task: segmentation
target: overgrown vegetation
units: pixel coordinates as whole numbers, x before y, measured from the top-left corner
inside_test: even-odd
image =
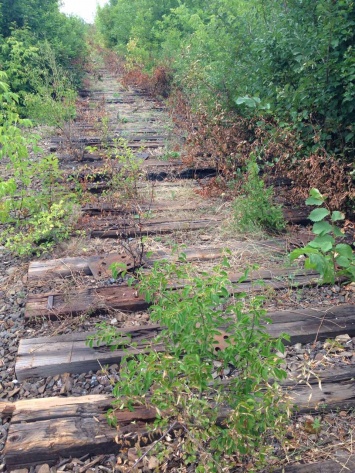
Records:
[[[328,202],[335,209],[340,199],[342,208],[349,210],[353,207],[354,180],[353,165],[355,138],[354,125],[355,113],[355,63],[354,42],[355,10],[353,0],[305,2],[294,0],[279,2],[272,0],[240,0],[203,2],[199,0],[169,0],[158,3],[152,0],[112,0],[98,12],[97,24],[105,43],[125,56],[127,73],[139,83],[141,75],[151,76],[154,89],[164,96],[173,87],[181,91],[190,108],[195,115],[190,130],[193,136],[198,135],[207,143],[204,153],[205,158],[213,157],[223,149],[223,165],[234,167],[253,150],[261,157],[261,162],[276,167],[280,173],[291,173],[298,187],[294,194],[303,197],[313,185],[323,192],[333,189]],[[216,128],[217,119],[221,133],[203,134],[208,122],[210,131]],[[195,147],[190,153],[200,156]],[[237,152],[232,146],[237,141]],[[239,139],[243,134],[243,146]],[[199,123],[202,115],[204,124]]]
[[[40,2],[11,0],[5,0],[1,2],[0,17],[0,49],[1,69],[8,75],[12,91],[18,93],[22,102],[23,93],[36,93],[46,75],[51,74],[51,65],[47,62],[49,48],[56,59],[58,65],[70,74],[74,84],[78,85],[83,72],[83,67],[86,50],[85,37],[86,28],[83,21],[75,17],[68,17],[60,12],[58,0],[45,0]],[[54,86],[55,75],[51,79]]]
[[[233,204],[234,214],[234,225],[240,230],[249,232],[253,232],[261,230],[266,230],[270,232],[279,232],[285,228],[285,221],[283,215],[281,206],[277,205],[273,203],[273,191],[272,187],[266,188],[264,182],[259,176],[259,168],[253,155],[248,163],[247,172],[247,176],[245,181],[242,185],[240,191],[240,195],[235,199]]]
[[[2,112],[0,116],[0,158],[6,168],[8,176],[2,176],[0,183],[0,222],[6,225],[2,234],[6,246],[12,251],[21,255],[29,254],[49,247],[69,235],[74,201],[72,196],[59,183],[61,177],[57,158],[52,155],[46,156],[38,146],[38,137],[30,131],[31,122],[27,119],[21,119],[17,111],[18,95],[11,92],[7,80],[6,74],[2,73],[0,85],[0,108]]]
[[[31,129],[34,123],[44,123],[65,130],[68,123],[75,115],[76,88],[79,84],[83,69],[85,50],[85,25],[80,19],[67,17],[59,11],[59,4],[57,0],[46,0],[42,2],[4,0],[0,7],[0,111],[0,138],[1,144],[0,157],[4,172],[0,179],[0,220],[3,225],[2,240],[10,250],[21,255],[25,255],[47,249],[58,241],[69,236],[71,224],[74,218],[74,198],[60,183],[61,179],[57,158],[51,155],[45,155],[38,145],[39,137]]]
[[[310,195],[305,204],[318,207],[309,214],[309,218],[313,223],[313,231],[315,238],[304,247],[293,250],[290,256],[292,261],[301,256],[305,255],[306,259],[304,264],[306,269],[314,269],[320,274],[322,283],[328,283],[333,284],[338,280],[343,277],[351,281],[355,281],[355,254],[353,249],[350,245],[343,242],[344,236],[344,231],[338,227],[338,223],[344,220],[344,214],[338,211],[331,212],[325,207],[326,198],[315,188],[310,190]]]
[[[182,442],[178,443],[178,452],[173,452],[182,464],[201,472],[220,472],[237,465],[247,466],[249,472],[264,464],[267,455],[271,455],[276,442],[280,442],[284,434],[288,407],[278,382],[286,377],[285,371],[281,369],[281,361],[275,351],[284,352],[282,337],[273,340],[265,331],[266,313],[262,308],[263,297],[252,298],[245,302],[245,294],[230,297],[230,284],[226,271],[229,265],[226,257],[222,266],[216,267],[209,273],[199,273],[185,261],[185,255],[181,254],[178,263],[160,262],[155,264],[150,275],[141,275],[139,290],[151,304],[150,319],[164,328],[147,353],[125,359],[121,365],[120,378],[113,391],[118,409],[124,406],[132,408],[139,403],[154,407],[158,412],[155,426],[171,433],[178,423]],[[103,326],[96,337],[97,341],[119,346],[123,343],[119,332]],[[172,453],[163,449],[163,444],[157,444],[162,459]],[[182,289],[171,290],[172,282],[184,285]],[[165,346],[165,351],[156,351],[155,346]]]

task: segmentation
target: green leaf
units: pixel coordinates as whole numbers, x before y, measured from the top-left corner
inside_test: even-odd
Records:
[[[336,226],[334,226],[333,229],[333,233],[335,237],[343,237],[344,235],[343,231],[339,228]]]
[[[338,256],[336,259],[337,264],[342,267],[346,268],[350,266],[350,262],[349,259],[344,256]]]
[[[325,257],[318,253],[319,254],[311,254],[306,262],[308,264],[305,264],[306,269],[314,269],[323,277],[324,274],[326,270],[328,264],[329,264]]]
[[[324,197],[317,188],[312,188],[310,191],[310,197],[315,198],[313,199],[319,200],[323,202],[325,201],[325,199]]]
[[[352,249],[350,245],[346,244],[337,244],[335,248],[336,253],[349,259],[355,259],[355,256]]]
[[[255,97],[244,96],[246,97],[237,97],[239,98],[235,99],[235,103],[238,105],[240,105],[242,104],[250,108],[256,108],[258,101],[255,99],[259,99]],[[260,103],[260,98],[259,100]]]
[[[293,261],[298,258],[298,257],[303,255],[318,254],[319,252],[319,250],[318,249],[314,247],[314,248],[308,245],[306,247],[302,248],[298,248],[294,250],[290,253],[290,257],[291,261]]]
[[[333,227],[326,221],[322,221],[314,223],[312,230],[314,234],[319,235],[323,235],[329,233],[333,231]]]
[[[314,240],[309,243],[309,246],[313,248],[318,248],[324,252],[328,252],[332,249],[335,242],[334,238],[331,235],[327,234],[325,235],[317,236]]]
[[[290,256],[291,261],[293,261],[299,257],[303,255],[304,255],[304,248],[297,248],[291,252],[289,256]]]
[[[324,219],[324,218],[330,214],[329,210],[324,208],[317,208],[319,209],[314,209],[309,215],[309,219],[314,222],[318,222]]]
[[[334,221],[338,221],[343,220],[345,219],[345,215],[341,212],[337,211],[333,211],[331,216],[331,220]]]
[[[323,204],[323,200],[316,199],[312,197],[310,197],[305,201],[306,205],[314,205],[318,206]]]

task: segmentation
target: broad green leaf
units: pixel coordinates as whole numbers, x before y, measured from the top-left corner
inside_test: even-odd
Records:
[[[322,220],[331,213],[328,210],[324,208],[317,208],[319,209],[315,209],[310,213],[309,218],[310,220],[314,222],[318,222]]]
[[[355,255],[350,245],[346,244],[339,244],[335,246],[335,251],[340,255],[350,259],[354,258],[355,260]]]
[[[257,102],[254,97],[244,96],[246,97],[238,97],[235,101],[236,104],[239,105],[243,104],[250,108],[256,108]]]
[[[338,256],[336,259],[337,264],[342,267],[347,268],[350,264],[350,263],[349,259],[344,256]]]
[[[318,254],[319,252],[319,250],[315,248],[313,248],[308,245],[306,247],[302,248],[298,248],[294,250],[290,253],[290,257],[291,261],[293,261],[298,258],[298,257],[303,255]]]
[[[344,235],[344,231],[341,229],[335,226],[333,228],[333,233],[335,237],[343,237]]]
[[[332,212],[331,219],[333,221],[337,221],[344,220],[345,216],[342,212],[337,211],[333,211],[335,212]]]
[[[351,265],[353,266],[349,266],[346,271],[348,275],[352,276],[351,277],[351,280],[355,282],[355,265]]]
[[[306,205],[314,205],[318,206],[323,204],[323,200],[317,199],[313,197],[310,197],[305,201]]]
[[[321,200],[323,203],[325,199],[323,196],[317,188],[312,188],[310,191],[310,197],[315,198],[313,199]]]
[[[314,234],[319,235],[323,235],[332,232],[333,228],[327,221],[322,221],[314,223],[313,228],[312,230]]]
[[[307,264],[308,265],[305,264],[306,269],[314,269],[318,272],[322,278],[326,270],[328,263],[324,256],[323,256],[319,254],[311,254],[308,259]]]
[[[326,253],[332,249],[335,242],[334,238],[331,235],[327,234],[325,235],[317,236],[317,237],[307,245],[311,246],[313,248],[318,248],[324,252]]]
[[[291,261],[293,261],[299,257],[305,254],[305,252],[304,248],[297,248],[291,252],[289,256],[290,256]],[[238,281],[241,282],[243,281]]]

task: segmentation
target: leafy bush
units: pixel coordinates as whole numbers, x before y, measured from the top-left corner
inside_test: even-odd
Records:
[[[324,205],[326,198],[315,188],[310,190],[310,195],[305,204],[318,207],[309,214],[309,219],[314,222],[312,231],[316,235],[314,239],[304,247],[293,250],[290,255],[291,262],[303,255],[306,255],[305,266],[306,269],[313,269],[320,273],[322,283],[327,283],[334,284],[337,279],[344,277],[351,281],[355,281],[355,254],[353,249],[350,245],[339,242],[344,238],[343,231],[337,226],[337,222],[341,222],[345,218],[343,213],[336,211],[330,212]]]
[[[285,221],[283,215],[281,206],[278,206],[273,203],[273,189],[265,187],[263,180],[259,176],[259,169],[255,157],[251,157],[247,169],[247,175],[246,180],[242,186],[240,191],[241,195],[236,198],[233,203],[234,215],[234,224],[241,230],[248,231],[263,230],[278,232],[285,228]]]
[[[99,10],[97,24],[107,44],[125,54],[128,64],[142,67],[149,71],[162,64],[167,65],[174,71],[175,85],[184,92],[194,110],[204,107],[211,109],[218,103],[225,110],[231,110],[248,118],[267,114],[275,119],[279,126],[291,129],[296,136],[298,157],[324,150],[333,153],[345,161],[351,162],[354,154],[355,140],[353,125],[355,118],[355,99],[354,76],[355,60],[354,37],[355,13],[353,0],[320,0],[316,2],[256,0],[209,1],[191,0],[157,2],[153,0],[121,0],[109,3]],[[254,128],[255,121],[249,125]]]
[[[48,242],[53,243],[68,236],[70,229],[69,223],[72,219],[70,212],[74,199],[59,182],[61,175],[58,166],[58,160],[53,156],[41,156],[41,150],[37,147],[38,138],[27,130],[32,124],[29,120],[20,118],[17,111],[18,96],[10,91],[4,72],[1,76],[0,89],[0,107],[2,111],[0,118],[0,159],[7,165],[8,176],[0,179],[0,222],[6,225],[6,229],[1,233],[6,245],[12,251],[22,255],[36,250],[36,246],[41,246],[43,250],[48,247]],[[30,150],[36,154],[36,158],[31,157]]]
[[[67,139],[69,145],[71,141],[71,129],[72,122],[76,115],[76,109],[75,104],[77,95],[70,77],[58,63],[54,51],[48,42],[44,42],[38,50],[40,58],[37,62],[38,67],[43,71],[40,76],[36,75],[39,72],[35,69],[32,73],[32,79],[31,81],[36,92],[24,94],[24,103],[27,115],[30,116],[33,121],[58,128]]]
[[[160,324],[164,329],[147,352],[134,358],[129,357],[122,362],[119,381],[113,391],[118,406],[126,405],[132,408],[137,403],[143,403],[155,407],[157,412],[156,426],[170,429],[176,420],[182,426],[181,458],[183,465],[194,465],[194,471],[205,472],[223,471],[237,462],[248,463],[248,471],[263,464],[272,450],[272,439],[281,439],[284,434],[288,406],[276,381],[286,377],[286,373],[280,368],[281,361],[274,351],[284,352],[282,337],[273,340],[265,331],[266,313],[261,307],[263,301],[261,297],[252,298],[247,305],[244,301],[245,293],[231,298],[226,270],[228,263],[226,259],[221,267],[215,267],[210,273],[199,273],[185,261],[185,255],[181,253],[179,263],[160,262],[155,264],[150,275],[142,275],[139,287],[148,302],[153,304],[150,313],[151,321]],[[119,334],[112,333],[112,329],[105,335],[105,326],[97,338],[118,345],[122,343]],[[183,289],[171,290],[170,283],[183,280]],[[228,380],[228,385],[220,382],[224,371],[234,373]],[[156,352],[154,343],[165,345],[165,351]],[[226,413],[224,421],[220,421],[222,412]]]
[[[74,210],[73,203],[69,202],[65,202],[61,200],[57,203],[53,203],[49,209],[41,211],[40,213],[27,220],[26,227],[19,231],[19,228],[15,231],[3,232],[6,239],[5,245],[10,251],[20,256],[25,256],[33,254],[39,254],[50,249],[57,243],[70,237],[72,227],[76,217]]]

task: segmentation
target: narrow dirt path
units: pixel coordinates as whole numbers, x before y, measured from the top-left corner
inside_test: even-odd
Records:
[[[353,288],[317,288],[315,274],[286,266],[286,253],[301,241],[303,232],[272,239],[253,238],[238,234],[235,226],[231,225],[232,206],[221,198],[205,200],[198,195],[199,178],[207,179],[215,173],[210,168],[186,169],[176,151],[182,143],[163,104],[135,89],[122,86],[116,76],[103,67],[97,70],[89,88],[81,92],[77,118],[64,135],[52,137],[48,142],[49,149],[57,154],[72,186],[81,192],[83,202],[77,229],[85,232],[58,246],[50,257],[31,261],[28,266],[18,266],[16,260],[2,258],[4,273],[0,309],[1,334],[0,351],[2,357],[0,390],[2,422],[0,430],[0,448],[4,447],[0,471],[20,470],[24,473],[56,471],[90,472],[129,471],[137,458],[134,447],[140,435],[149,440],[144,423],[154,420],[155,413],[144,409],[134,415],[124,411],[119,421],[121,438],[116,442],[117,430],[107,426],[104,414],[110,404],[112,387],[119,375],[119,363],[126,351],[89,348],[84,341],[97,322],[104,320],[130,334],[138,343],[136,350],[144,351],[146,346],[142,341],[154,337],[160,327],[150,325],[147,306],[134,289],[127,286],[125,278],[113,278],[109,266],[114,262],[125,263],[129,271],[143,263],[147,271],[156,260],[176,258],[175,247],[179,248],[202,271],[208,271],[222,259],[224,247],[230,249],[232,292],[242,291],[263,293],[267,296],[265,304],[273,321],[269,329],[274,335],[286,331],[292,336],[284,362],[289,375],[286,386],[301,412],[293,425],[296,450],[298,441],[307,445],[304,459],[312,460],[311,451],[321,442],[328,445],[343,430],[343,451],[348,450],[354,417],[347,410],[355,405],[355,392],[352,380],[355,375],[355,310]],[[338,463],[353,461],[341,451],[336,460],[334,450],[314,457],[328,462],[316,467],[333,473],[342,471]],[[303,428],[311,414],[321,416],[323,428],[320,434],[314,435]],[[243,285],[237,283],[241,270],[256,263],[259,267]],[[126,180],[114,180],[123,170],[122,147],[131,157]],[[321,471],[304,466],[286,467],[285,472],[304,472]],[[333,351],[324,342],[327,338],[343,336]],[[158,466],[154,463],[141,465],[141,471],[153,471]],[[319,389],[317,375],[322,377],[323,390]],[[289,214],[289,220],[294,222],[302,218]],[[337,407],[343,415],[336,416],[332,413]],[[131,193],[131,201],[125,200],[125,193]]]

